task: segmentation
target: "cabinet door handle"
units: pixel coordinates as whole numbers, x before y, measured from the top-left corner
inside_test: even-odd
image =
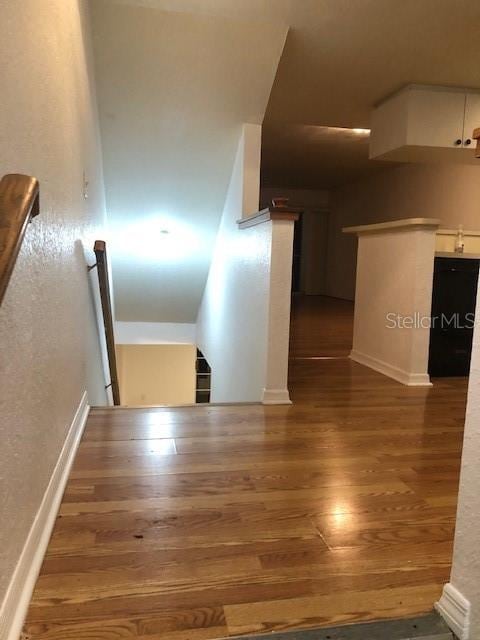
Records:
[[[458,139],[455,141],[455,145],[458,146],[462,144],[462,140],[460,139]]]
[[[471,139],[466,139],[465,141],[465,145],[467,145],[467,146],[471,144],[472,140],[471,142]]]

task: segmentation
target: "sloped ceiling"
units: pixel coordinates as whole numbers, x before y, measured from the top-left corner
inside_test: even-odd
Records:
[[[191,322],[195,319],[208,272],[213,244],[224,202],[242,123],[262,123],[286,33],[286,27],[276,22],[268,24],[232,20],[228,18],[165,11],[106,0],[92,0],[91,5],[98,98],[102,139],[110,242],[117,321]]]

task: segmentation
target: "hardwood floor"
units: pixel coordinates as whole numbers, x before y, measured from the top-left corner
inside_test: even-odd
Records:
[[[91,412],[29,611],[25,630],[31,639],[66,640],[169,639],[206,640],[230,635],[403,616],[429,611],[449,576],[466,394],[465,379],[443,379],[430,388],[407,388],[345,358],[329,360],[292,360],[290,372],[294,406],[208,406],[176,409],[96,409]],[[317,348],[303,337],[300,349],[310,353]]]
[[[353,302],[345,300],[323,296],[306,296],[294,294],[292,302],[292,315],[290,345],[290,356],[294,358],[317,357],[347,357],[352,349],[353,327]]]

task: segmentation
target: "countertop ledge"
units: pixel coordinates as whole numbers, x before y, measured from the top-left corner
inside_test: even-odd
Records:
[[[362,235],[372,233],[393,232],[417,228],[421,228],[434,230],[438,229],[441,223],[440,219],[428,218],[411,218],[373,224],[348,227],[343,228],[342,231],[345,233]]]
[[[442,258],[465,259],[480,260],[480,254],[470,253],[462,253],[442,251],[435,252],[435,257]]]
[[[440,228],[437,232],[438,235],[456,236],[458,233],[458,228],[456,229],[452,229]],[[480,231],[478,230],[463,230],[463,236],[470,236],[475,237],[480,236]]]

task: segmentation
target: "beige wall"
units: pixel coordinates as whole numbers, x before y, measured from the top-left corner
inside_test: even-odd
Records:
[[[104,381],[99,354],[99,343],[88,285],[84,247],[90,248],[101,231],[104,220],[103,187],[92,82],[89,39],[84,4],[75,0],[10,0],[0,4],[0,174],[19,172],[37,176],[41,186],[41,214],[30,226],[0,312],[0,494],[0,599],[1,603],[83,392],[88,389],[90,403],[105,403]],[[82,191],[84,170],[90,183],[89,198],[85,201]]]
[[[122,405],[172,405],[195,404],[196,371],[195,373],[196,351],[195,345],[180,344],[150,345],[117,345],[118,363],[118,370],[121,401]]]
[[[334,190],[331,194],[331,214],[329,224],[329,237],[327,271],[327,294],[342,298],[353,299],[355,290],[356,238],[341,233],[342,227],[412,217],[428,217],[441,219],[441,227],[454,228],[463,223],[465,229],[480,229],[480,160],[479,166],[434,164],[428,165],[408,164],[388,169],[369,178]]]

